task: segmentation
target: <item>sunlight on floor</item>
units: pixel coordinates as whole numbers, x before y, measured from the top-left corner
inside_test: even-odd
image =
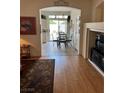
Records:
[[[65,48],[64,43],[63,45],[62,43],[60,48],[57,47],[57,43],[55,42],[46,42],[48,43],[43,43],[42,48],[42,56],[77,56],[78,54],[76,50],[74,49],[69,45],[69,46]]]

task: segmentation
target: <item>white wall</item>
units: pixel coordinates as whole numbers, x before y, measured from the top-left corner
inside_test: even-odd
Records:
[[[48,20],[46,16],[46,19],[41,19],[41,38],[42,36],[41,40],[43,44],[44,43],[48,42],[48,34],[49,30],[48,25]],[[45,32],[44,33],[44,31],[45,31]]]
[[[82,11],[78,10],[75,9],[71,11],[71,16],[72,24],[71,28],[72,26],[71,30],[71,34],[73,34],[72,44],[74,48],[78,51],[78,55],[80,50],[79,47],[80,49],[79,45],[80,41],[79,42],[80,38],[80,34],[78,29],[80,25],[77,24],[78,20],[78,16],[79,18],[81,16],[81,12]]]

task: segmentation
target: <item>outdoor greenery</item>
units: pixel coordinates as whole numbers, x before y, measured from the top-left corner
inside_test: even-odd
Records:
[[[49,20],[49,24],[55,24],[57,23],[53,21],[55,20]]]

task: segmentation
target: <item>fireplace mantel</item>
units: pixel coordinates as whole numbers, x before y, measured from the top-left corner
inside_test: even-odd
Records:
[[[93,22],[89,23],[85,23],[83,27],[83,41],[82,45],[83,47],[82,52],[82,56],[85,58],[83,59],[87,59],[88,58],[87,53],[87,48],[88,36],[87,38],[88,34],[87,36],[88,31],[103,32],[104,32],[104,22]],[[88,30],[88,29],[89,29],[90,30]]]

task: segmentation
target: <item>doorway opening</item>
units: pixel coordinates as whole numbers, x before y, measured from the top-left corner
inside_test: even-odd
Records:
[[[56,6],[58,7],[51,7],[40,9],[40,16],[41,32],[42,56],[68,56],[79,55],[80,37],[80,32],[79,34],[80,26],[80,22],[81,10],[79,9],[68,7]]]
[[[49,22],[48,26],[49,24],[50,36],[50,41],[57,40],[58,36],[59,31],[60,32],[67,33],[67,16],[68,18],[67,14],[66,16],[59,15],[59,16],[54,15],[50,15],[49,18]],[[56,18],[57,18],[57,19],[56,20]]]

